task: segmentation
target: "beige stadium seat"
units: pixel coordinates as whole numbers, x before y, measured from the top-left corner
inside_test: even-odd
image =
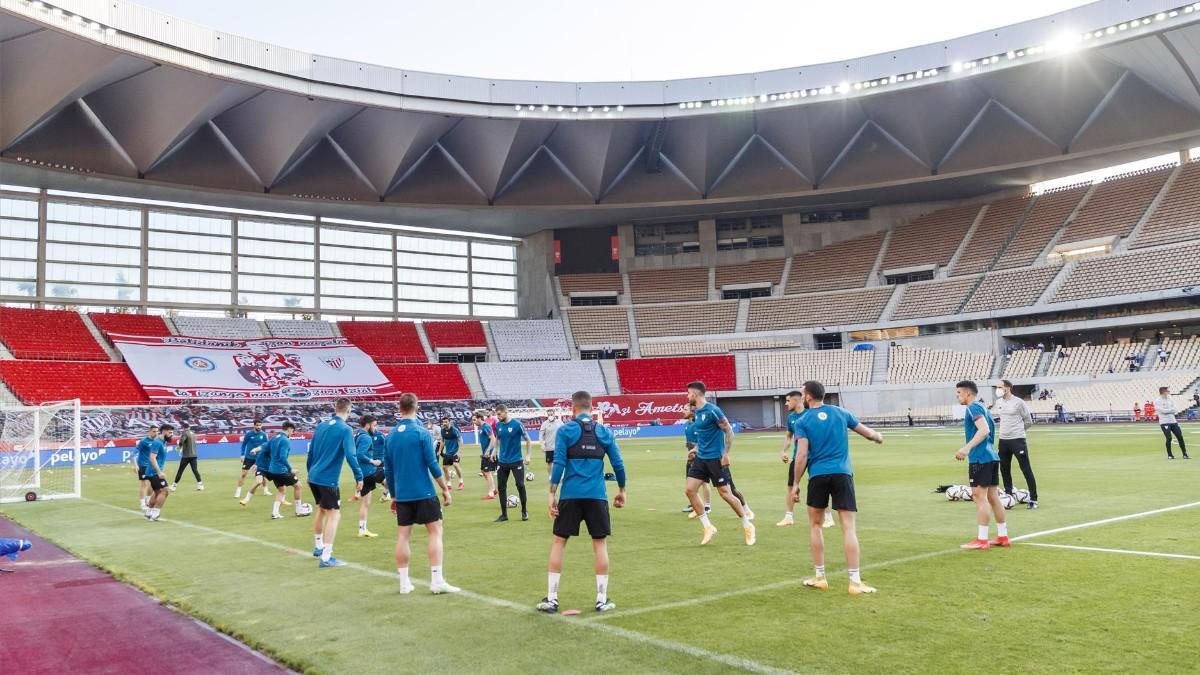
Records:
[[[716,267],[716,285],[718,289],[724,286],[730,285],[760,283],[770,283],[773,287],[781,282],[785,259],[777,259],[756,261],[742,264],[720,266]]]
[[[893,384],[920,383],[925,382],[956,382],[963,379],[985,379],[990,377],[995,357],[990,353],[906,347],[901,345],[892,347],[889,353],[888,374],[888,383]]]
[[[841,326],[873,322],[878,319],[895,289],[893,285],[856,290],[774,298],[755,298],[750,300],[747,328],[748,332],[829,326]]]
[[[1184,411],[1191,405],[1190,392],[1187,388],[1195,378],[1195,374],[1175,374],[1162,379],[1152,378],[1141,378],[1134,380],[1097,382],[1093,384],[1058,388],[1052,385],[1048,386],[1053,392],[1051,399],[1027,401],[1031,412],[1038,414],[1053,414],[1055,403],[1061,403],[1068,413],[1107,413],[1132,414],[1134,403],[1141,405],[1158,397],[1158,387],[1167,385],[1179,411]]]
[[[940,210],[920,216],[908,224],[895,228],[883,261],[882,270],[895,269],[926,265],[936,265],[943,266],[949,263],[982,207],[980,202]]]
[[[701,338],[671,341],[640,342],[640,351],[642,356],[648,357],[686,355],[721,354],[739,351],[791,348],[797,347],[798,343],[793,339],[773,339],[767,338],[757,339],[753,338],[725,340],[709,340]]]
[[[1015,236],[993,267],[994,270],[1022,267],[1033,264],[1086,193],[1089,186],[1084,185],[1064,188],[1044,193],[1034,198],[1034,202]]]
[[[1043,266],[1041,267],[988,273],[964,308],[963,313],[990,311],[1015,307],[1031,306],[1035,303],[1055,276],[1063,269],[1058,266]]]
[[[1184,165],[1163,198],[1137,236],[1133,244],[1135,248],[1146,247],[1178,242],[1200,240],[1200,163],[1193,161]]]
[[[969,292],[978,281],[978,275],[964,277],[956,277],[951,279],[915,282],[904,285],[901,298],[891,318],[897,320],[934,316],[942,316],[955,314]]]
[[[815,380],[827,385],[856,386],[867,385],[871,382],[874,352],[870,350],[843,350],[800,350],[753,352],[748,355],[750,382],[750,389],[788,389],[799,388],[806,380]]]
[[[844,241],[812,251],[794,255],[785,293],[789,295],[829,290],[861,287],[866,286],[886,233],[878,233]]]
[[[684,301],[703,301],[708,299],[709,283],[707,266],[696,268],[684,268],[634,271],[629,273],[630,287],[633,303],[660,303]]]
[[[1193,335],[1186,339],[1170,338],[1164,339],[1163,346],[1168,352],[1166,363],[1160,363],[1159,361],[1156,347],[1152,347],[1147,358],[1148,369],[1159,371],[1168,371],[1188,368],[1195,369],[1200,369],[1200,336]]]
[[[1002,376],[1005,379],[1025,379],[1033,377],[1044,352],[1039,349],[1025,349],[1013,351],[1008,357]]]
[[[955,264],[951,273],[957,276],[979,273],[987,270],[999,250],[1004,244],[1030,204],[1030,197],[1021,197],[1001,199],[991,203],[975,231],[970,238],[962,255]]]
[[[1109,236],[1127,236],[1161,189],[1174,167],[1159,167],[1110,178],[1096,186],[1091,196],[1068,227],[1060,241],[1067,243]]]
[[[623,293],[623,283],[620,273],[594,273],[592,274],[567,274],[558,276],[560,287],[563,294],[568,297],[573,293],[596,292],[611,292],[619,294]]]
[[[737,300],[717,302],[652,306],[638,306],[634,308],[635,321],[638,337],[663,337],[681,335],[727,334],[735,331],[738,304]],[[628,330],[626,326],[626,341],[628,338]],[[576,333],[576,342],[581,342]],[[575,323],[571,323],[573,332]]]
[[[605,345],[628,344],[630,340],[626,306],[587,306],[585,307],[570,307],[565,310],[570,323],[571,329],[576,345]]]
[[[1136,343],[1117,343],[1106,345],[1095,345],[1064,348],[1068,357],[1060,358],[1057,347],[1047,371],[1047,376],[1078,374],[1098,375],[1110,372],[1116,373],[1129,371],[1126,357],[1134,353],[1143,353],[1147,343],[1144,341]]]
[[[1200,244],[1189,244],[1170,248],[1140,251],[1119,255],[1079,261],[1055,294],[1053,302],[1065,302],[1087,298],[1121,295],[1139,292],[1187,287],[1200,284]]]

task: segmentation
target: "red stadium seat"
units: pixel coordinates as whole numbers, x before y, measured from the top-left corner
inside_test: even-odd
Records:
[[[479,321],[425,321],[423,326],[430,345],[434,350],[461,347],[471,347],[486,348],[487,344],[482,325]]]
[[[46,402],[80,398],[83,405],[132,405],[149,403],[146,393],[125,363],[103,363],[76,361],[23,361],[5,360],[0,362],[0,376],[16,396],[26,404],[32,405]]]
[[[77,312],[71,311],[0,307],[0,339],[16,359],[47,359],[89,361],[109,361],[108,355],[95,339]]]
[[[147,336],[169,336],[171,333],[162,317],[155,315],[108,313],[89,313],[89,317],[96,326],[106,337],[110,334],[117,334]]]
[[[378,363],[427,363],[428,359],[413,322],[375,321],[339,321],[338,325],[341,332],[351,343],[373,358]]]
[[[415,393],[420,400],[468,400],[472,398],[470,390],[457,364],[427,364],[383,365],[378,366],[384,375],[403,392]]]
[[[616,362],[621,388],[624,393],[659,393],[683,391],[688,383],[697,380],[704,381],[709,391],[732,391],[737,389],[735,364],[733,355],[719,355],[682,358],[655,358],[621,359]]]

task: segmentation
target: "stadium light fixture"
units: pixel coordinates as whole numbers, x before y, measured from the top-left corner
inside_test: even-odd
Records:
[[[556,107],[556,111],[559,112],[563,112],[564,108],[562,105]]]
[[[40,10],[44,10],[46,8],[44,3],[39,0],[35,0],[31,3],[33,7]]]
[[[545,104],[544,103],[541,107],[541,111],[545,112],[549,110],[549,106]]]
[[[521,111],[522,109],[522,105],[518,104],[514,106],[516,111]]]
[[[624,110],[624,106],[622,105],[618,105],[616,108],[618,112],[623,112]]]

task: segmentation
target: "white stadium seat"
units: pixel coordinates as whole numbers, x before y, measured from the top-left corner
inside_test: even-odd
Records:
[[[584,390],[596,395],[606,394],[607,390],[599,362],[594,360],[584,361],[529,362],[487,362],[478,364],[478,370],[485,394],[488,398],[505,399],[537,397],[551,397],[568,396],[576,391]]]
[[[332,326],[329,322],[318,320],[285,320],[269,319],[265,321],[268,330],[272,336],[279,337],[335,337]]]
[[[254,339],[266,336],[262,326],[258,321],[246,318],[223,318],[188,316],[176,316],[171,319],[179,334],[189,336],[240,339]]]
[[[492,320],[489,325],[498,354],[501,361],[565,360],[571,357],[561,320]]]

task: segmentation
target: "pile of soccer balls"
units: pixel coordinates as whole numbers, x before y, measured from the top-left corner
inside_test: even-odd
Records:
[[[944,493],[948,501],[972,501],[972,488],[967,485],[944,485],[936,488],[935,492]],[[1030,494],[1027,490],[1016,488],[1011,495],[1002,490],[998,493],[1000,500],[1005,509],[1012,509],[1017,503],[1028,503]]]

